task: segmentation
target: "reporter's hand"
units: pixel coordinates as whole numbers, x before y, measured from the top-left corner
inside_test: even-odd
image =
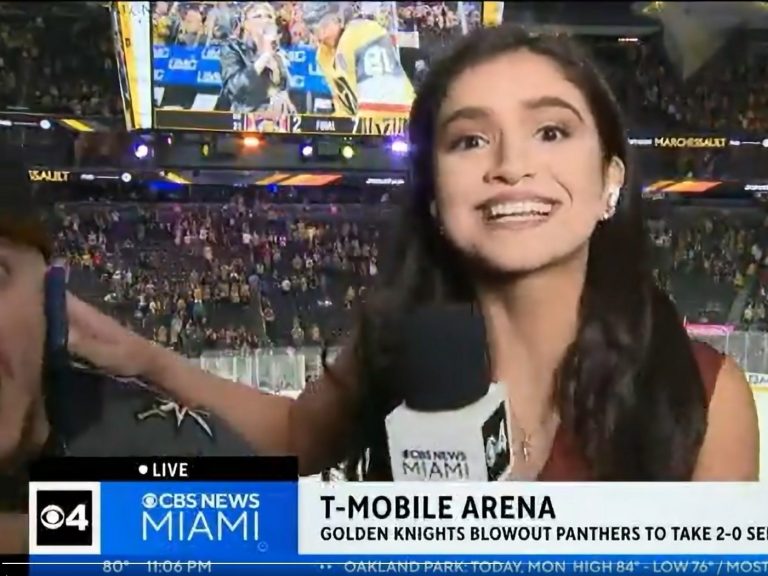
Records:
[[[69,337],[68,348],[70,353],[115,376],[141,376],[149,373],[155,348],[151,342],[122,326],[117,322],[68,292],[67,299],[67,307],[69,327]]]

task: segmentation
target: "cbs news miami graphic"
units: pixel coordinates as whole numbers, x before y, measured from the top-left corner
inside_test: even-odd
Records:
[[[76,575],[112,573],[141,574],[163,573],[171,565],[171,573],[185,572],[213,574],[213,562],[253,562],[267,566],[274,561],[297,556],[297,465],[294,459],[191,459],[135,460],[122,459],[70,459],[42,462],[32,469],[29,503],[29,574]]]
[[[0,574],[83,576],[107,574],[321,574],[325,575],[360,574],[611,574],[644,575],[699,574],[709,575],[768,574],[768,486],[758,483],[651,483],[398,482],[382,483],[325,482],[315,478],[298,479],[295,459],[199,459],[71,459],[43,462],[33,469],[29,505],[30,553],[28,565],[2,565]]]

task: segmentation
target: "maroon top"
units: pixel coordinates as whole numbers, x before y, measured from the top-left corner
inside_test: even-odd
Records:
[[[588,466],[579,452],[571,435],[561,426],[557,431],[549,457],[538,477],[538,481],[587,481],[592,479]],[[693,349],[702,377],[706,392],[707,403],[711,398],[716,384],[717,378],[725,359],[722,354],[710,346],[701,342],[693,342]]]

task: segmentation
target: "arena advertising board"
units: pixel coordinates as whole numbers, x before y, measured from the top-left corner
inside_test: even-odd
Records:
[[[129,129],[176,129],[278,133],[372,135],[395,135],[404,133],[416,87],[433,60],[452,40],[483,24],[483,6],[485,2],[115,2],[116,44]]]

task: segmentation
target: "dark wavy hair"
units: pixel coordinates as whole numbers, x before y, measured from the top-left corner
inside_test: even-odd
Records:
[[[360,311],[354,345],[355,368],[359,395],[355,403],[356,435],[349,440],[346,474],[351,479],[391,479],[383,418],[403,399],[390,366],[398,344],[399,324],[411,309],[428,303],[474,299],[465,264],[440,233],[429,207],[435,195],[434,153],[437,116],[449,87],[465,70],[506,53],[525,49],[556,62],[568,80],[581,90],[595,119],[606,167],[614,156],[624,161],[630,175],[613,218],[599,222],[590,240],[585,287],[580,302],[578,331],[559,368],[554,400],[565,430],[575,438],[595,480],[690,480],[706,428],[706,393],[688,336],[672,302],[654,283],[650,260],[649,239],[644,228],[640,189],[632,184],[627,140],[621,112],[610,89],[584,50],[564,35],[540,35],[507,25],[471,33],[431,69],[413,104],[409,127],[412,150],[412,187],[402,214],[391,263]]]

